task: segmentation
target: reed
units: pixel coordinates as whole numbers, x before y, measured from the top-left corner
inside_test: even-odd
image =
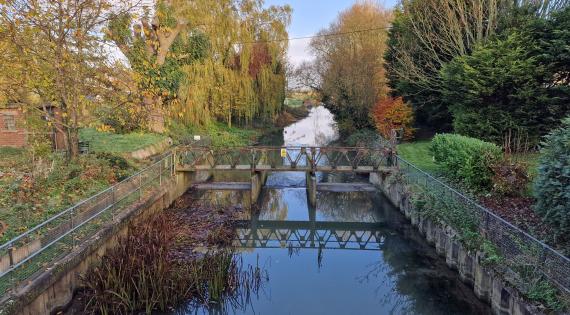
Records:
[[[257,265],[244,268],[240,259],[229,249],[222,249],[212,253],[197,255],[189,251],[186,243],[183,248],[179,248],[181,235],[177,226],[177,221],[167,214],[158,214],[142,224],[130,226],[128,235],[118,241],[118,245],[102,257],[101,264],[82,277],[85,288],[85,312],[93,314],[131,314],[137,312],[144,312],[148,314],[154,311],[167,311],[185,302],[192,301],[198,304],[239,307],[245,304],[252,292],[257,293],[267,276]],[[215,244],[224,243],[215,241],[212,235],[218,235],[223,239],[227,239],[230,233],[220,228],[207,237]]]

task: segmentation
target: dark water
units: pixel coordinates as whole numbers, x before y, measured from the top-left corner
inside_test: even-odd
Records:
[[[258,203],[259,211],[249,212],[238,228],[234,247],[244,266],[261,266],[268,276],[257,293],[244,298],[241,303],[206,308],[190,305],[176,312],[183,314],[487,314],[491,310],[475,297],[471,289],[460,282],[456,272],[450,270],[445,263],[406,220],[380,193],[358,192],[318,192],[316,207],[309,207],[304,186],[305,177],[304,173],[275,173],[270,176]],[[324,108],[316,108],[308,118],[286,129],[283,137],[285,145],[322,145],[336,139],[337,134],[332,117]],[[222,204],[248,203],[249,192],[218,192],[203,194],[203,199]],[[365,177],[318,174],[319,181],[368,181]],[[216,176],[227,181],[230,174]]]

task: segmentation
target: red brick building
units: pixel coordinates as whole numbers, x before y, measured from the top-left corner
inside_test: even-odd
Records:
[[[22,111],[18,108],[14,107],[14,108],[9,107],[7,108],[0,108],[0,146],[17,147],[23,147],[27,145],[27,132],[24,125],[24,119]]]

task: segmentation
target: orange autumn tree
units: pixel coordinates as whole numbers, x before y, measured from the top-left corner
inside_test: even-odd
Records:
[[[389,139],[391,135],[391,130],[396,129],[403,129],[403,135],[404,139],[412,139],[415,130],[412,126],[414,121],[414,117],[412,107],[407,103],[403,101],[402,97],[393,98],[389,97],[386,97],[377,102],[372,111],[372,115],[377,129],[384,138]]]

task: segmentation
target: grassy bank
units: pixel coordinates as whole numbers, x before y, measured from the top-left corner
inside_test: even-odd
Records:
[[[431,174],[441,175],[441,171],[433,159],[433,155],[430,151],[431,140],[420,140],[422,141],[407,142],[399,144],[397,148],[398,154],[411,163],[423,170]],[[515,161],[521,162],[528,166],[529,175],[533,176],[537,175],[540,155],[539,153],[534,152],[532,153],[514,154],[511,158]]]
[[[168,128],[168,134],[173,140],[175,144],[190,144],[195,143],[194,136],[200,136],[201,139],[199,143],[205,145],[209,145],[217,147],[234,146],[245,146],[255,141],[260,134],[260,131],[252,128],[237,127],[235,126],[230,127],[226,124],[218,122],[213,122],[206,126],[196,127],[198,126],[187,126],[173,122]]]
[[[107,132],[100,132],[93,128],[84,128],[80,130],[80,140],[89,142],[91,152],[125,153],[133,152],[164,140],[167,136],[151,133],[137,133],[119,134]]]
[[[415,165],[421,169],[429,173],[434,174],[438,173],[439,168],[435,162],[434,162],[432,153],[430,151],[430,140],[421,140],[423,141],[412,142],[399,144],[397,148],[398,154],[409,162]]]
[[[199,143],[205,145],[210,145],[214,147],[222,147],[245,146],[257,143],[260,137],[273,133],[278,130],[299,120],[305,118],[308,114],[308,110],[304,107],[293,107],[285,106],[284,111],[272,122],[253,122],[251,126],[235,126],[229,127],[227,124],[219,122],[213,122],[205,126],[200,127],[194,126],[186,126],[173,122],[168,128],[168,134],[174,140],[175,144],[188,144],[195,143],[194,136],[199,135],[202,139]]]
[[[96,154],[84,155],[70,162],[61,155],[53,154],[43,157],[36,157],[32,158],[30,152],[24,151],[8,156],[0,154],[0,162],[3,166],[0,178],[0,220],[8,228],[0,233],[0,244],[31,228],[72,205],[106,188],[112,184],[134,173],[136,167],[123,158],[109,154]]]
[[[100,132],[91,128],[80,129],[80,140],[89,142],[91,153],[70,161],[61,153],[52,153],[48,143],[42,144],[39,148],[31,147],[22,149],[0,148],[0,192],[0,242],[4,242],[26,231],[61,211],[127,177],[148,163],[124,159],[124,153],[132,152],[163,140],[166,136],[148,133],[117,134],[106,132]]]
[[[298,107],[303,106],[303,101],[302,99],[292,98],[286,98],[284,103],[286,106],[293,107]]]

